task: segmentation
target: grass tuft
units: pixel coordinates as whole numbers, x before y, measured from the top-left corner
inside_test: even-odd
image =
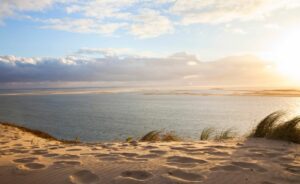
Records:
[[[155,141],[159,141],[160,139],[160,131],[154,130],[149,132],[141,138],[140,141],[146,142]]]
[[[224,130],[220,132],[215,135],[214,139],[218,141],[231,139],[236,137],[236,133],[232,128],[228,128],[230,129]]]
[[[298,116],[294,118],[287,121],[278,122],[283,117],[284,113],[280,112],[276,112],[271,114],[262,120],[260,124],[259,123],[251,137],[262,137],[281,140],[288,141],[296,143],[300,143],[300,116]]]
[[[139,141],[146,142],[154,142],[161,141],[165,142],[178,141],[183,140],[173,132],[165,132],[154,130],[149,132],[140,139]]]
[[[174,141],[178,141],[182,140],[180,137],[173,132],[165,132],[165,133],[161,135],[161,141],[168,142]]]
[[[300,127],[299,129],[300,121],[300,116],[298,116],[277,126],[276,126],[272,132],[269,136],[269,138],[277,139],[282,140],[289,141],[297,143],[300,143]]]
[[[215,129],[211,127],[207,127],[209,128],[204,128],[201,133],[200,138],[200,140],[209,140],[212,136],[212,135],[215,131]]]
[[[279,111],[278,111],[269,115],[262,120],[260,122],[257,126],[253,134],[254,137],[264,137],[269,136],[268,133],[269,135],[272,131],[275,125],[281,118],[284,114],[283,112]]]

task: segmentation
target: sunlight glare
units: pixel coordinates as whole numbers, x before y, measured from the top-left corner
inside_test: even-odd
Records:
[[[295,80],[300,81],[300,28],[296,28],[298,29],[293,29],[284,33],[282,37],[277,40],[272,47],[271,51],[269,54],[269,58],[275,62],[277,70],[283,75],[288,77],[292,80]]]

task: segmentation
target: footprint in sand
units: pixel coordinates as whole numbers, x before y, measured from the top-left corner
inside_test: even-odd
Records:
[[[55,150],[60,148],[56,146],[48,148],[50,150]]]
[[[161,155],[163,155],[167,153],[167,151],[159,150],[150,150],[149,152]]]
[[[125,171],[121,173],[122,178],[123,177],[130,178],[137,180],[146,180],[154,176],[149,172],[140,170],[133,170],[131,171]]]
[[[103,149],[101,148],[93,147],[89,149],[92,151],[98,151]]]
[[[216,161],[224,161],[229,160],[229,158],[223,157],[209,157],[211,158],[207,158],[207,160]]]
[[[295,158],[289,155],[290,156],[283,156],[277,159],[284,162],[292,162],[296,159]]]
[[[217,156],[227,156],[231,155],[227,152],[215,151],[210,152],[209,154]]]
[[[30,163],[35,161],[39,158],[33,157],[29,157],[27,158],[22,158],[13,160],[13,162],[18,163]]]
[[[256,170],[254,171],[260,172],[264,172],[268,171],[266,169],[262,167],[257,164],[248,162],[232,162],[232,165],[238,166],[242,168]]]
[[[78,148],[74,148],[72,149],[68,149],[65,151],[72,151],[70,152],[75,151],[80,151],[82,150]]]
[[[59,156],[59,154],[53,153],[49,153],[41,156],[46,157],[54,157]]]
[[[224,171],[236,171],[241,170],[241,168],[237,166],[231,165],[226,165],[222,166],[217,166],[209,169],[212,171],[221,171],[219,170]]]
[[[121,155],[115,154],[98,154],[94,156],[102,160],[107,161],[114,161],[122,159],[120,156]]]
[[[193,152],[187,152],[188,155],[190,155],[194,156],[192,155],[197,156],[205,154],[201,151],[199,152],[200,151],[195,152],[197,151]]]
[[[169,148],[173,150],[184,151],[189,151],[189,149],[185,147],[178,147],[172,146]]]
[[[143,146],[144,149],[148,150],[151,149],[149,150],[154,149],[158,149],[158,147],[156,146],[146,145],[148,146]]]
[[[73,166],[77,165],[81,165],[81,162],[77,161],[71,161],[67,160],[69,161],[56,161],[52,163],[55,165],[73,165]]]
[[[132,161],[145,162],[149,160],[145,158],[138,158],[132,157],[134,158],[130,157],[126,157],[125,159],[128,161]]]
[[[207,161],[193,158],[189,157],[177,156],[172,156],[167,158],[167,165],[172,166],[174,166],[182,168],[192,168],[198,166],[199,164],[203,164],[207,163]]]
[[[204,178],[203,176],[198,174],[182,170],[176,169],[178,170],[173,170],[168,172],[169,177],[185,181],[190,182],[199,182],[203,180]]]
[[[19,147],[24,146],[21,144],[15,144],[12,146]]]
[[[66,154],[62,155],[61,155],[56,158],[60,159],[79,159],[80,157],[76,155]]]
[[[31,153],[34,155],[41,155],[48,154],[48,151],[46,150],[35,150]]]
[[[193,144],[191,143],[183,143],[180,145],[185,146],[193,146]]]
[[[161,156],[157,154],[152,154],[154,153],[150,154],[147,154],[138,156],[137,158],[147,158],[145,159],[153,158],[157,158]]]
[[[29,151],[30,150],[20,149],[10,149],[9,152],[14,153],[28,153]]]
[[[82,171],[78,171],[73,174],[69,176],[70,181],[75,184],[94,184],[99,183],[99,177],[95,174],[88,170],[80,170]]]
[[[252,152],[259,152],[263,153],[267,151],[268,150],[263,149],[259,149],[255,148],[254,149],[250,149],[247,151]]]
[[[277,156],[282,156],[282,154],[280,153],[271,152],[268,152],[264,153],[264,155],[270,158],[279,157]]]
[[[188,153],[200,152],[203,153],[203,149],[201,148],[191,148],[185,151]]]
[[[287,171],[291,173],[300,175],[300,166],[298,166],[290,164],[281,164],[285,169]]]
[[[201,148],[199,149],[198,150],[198,151],[202,151],[206,153],[208,153],[218,151],[216,149],[212,148]]]
[[[247,153],[243,156],[247,157],[251,157],[251,158],[255,157],[255,159],[265,159],[265,155],[261,153],[252,152],[254,153]]]
[[[173,163],[177,163],[190,164],[192,163],[203,164],[207,163],[207,161],[199,159],[189,157],[179,156],[169,156],[171,157],[167,157],[167,161]]]
[[[36,163],[28,163],[24,165],[26,168],[31,169],[40,169],[45,168],[45,165],[44,164]]]
[[[120,155],[127,157],[131,157],[129,158],[139,156],[139,154],[133,153],[120,153]]]
[[[223,149],[227,149],[231,147],[220,145],[213,145],[211,146],[205,146],[205,147],[210,148]]]
[[[80,155],[87,156],[94,156],[99,154],[97,153],[80,153]]]

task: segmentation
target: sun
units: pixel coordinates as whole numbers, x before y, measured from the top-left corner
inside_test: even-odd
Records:
[[[296,80],[300,82],[300,28],[296,28],[298,29],[293,29],[286,32],[274,43],[273,42],[272,48],[269,54],[270,58],[274,61],[277,69],[281,74],[287,77],[292,80]]]

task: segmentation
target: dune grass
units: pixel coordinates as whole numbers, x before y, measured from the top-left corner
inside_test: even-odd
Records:
[[[218,141],[232,139],[236,137],[237,136],[235,131],[233,130],[235,129],[230,128],[229,129],[223,130],[216,134],[214,138],[214,139]]]
[[[146,142],[155,142],[160,141],[165,142],[178,141],[183,140],[180,137],[173,132],[167,132],[163,131],[153,130],[144,135],[143,137],[139,139],[139,141]]]
[[[161,141],[169,142],[174,141],[179,141],[183,139],[177,135],[173,132],[166,132],[162,134],[161,137]]]
[[[226,129],[221,131],[217,131],[216,129],[212,127],[208,127],[203,129],[200,135],[200,140],[214,140],[218,141],[232,139],[236,137],[237,135],[233,128]]]
[[[269,115],[262,120],[260,122],[257,126],[253,134],[254,137],[263,137],[270,136],[267,134],[270,134],[274,128],[275,124],[281,119],[284,114],[284,113],[280,111],[277,111]]]
[[[300,143],[300,116],[298,116],[296,117],[281,124],[280,124],[274,128],[272,132],[269,136],[271,138],[283,140],[289,141],[297,143]]]
[[[283,120],[284,118],[285,113],[278,111],[269,115],[260,122],[255,129],[252,134],[251,137],[262,137],[274,139],[287,141],[296,143],[300,143],[300,116],[297,116],[289,120],[285,121]]]
[[[58,139],[51,135],[45,132],[38,130],[32,129],[19,125],[13,123],[5,122],[0,122],[1,125],[12,127],[16,128],[24,132],[26,132],[41,138],[54,141],[57,141],[68,144],[73,144],[80,143],[79,138],[77,138],[74,140],[70,140]]]
[[[144,135],[139,141],[147,142],[152,141],[159,141],[160,139],[160,131],[154,130],[152,131],[151,131]]]
[[[200,140],[209,140],[212,136],[215,131],[216,130],[212,127],[207,127],[209,128],[204,128],[201,132],[200,136]]]

